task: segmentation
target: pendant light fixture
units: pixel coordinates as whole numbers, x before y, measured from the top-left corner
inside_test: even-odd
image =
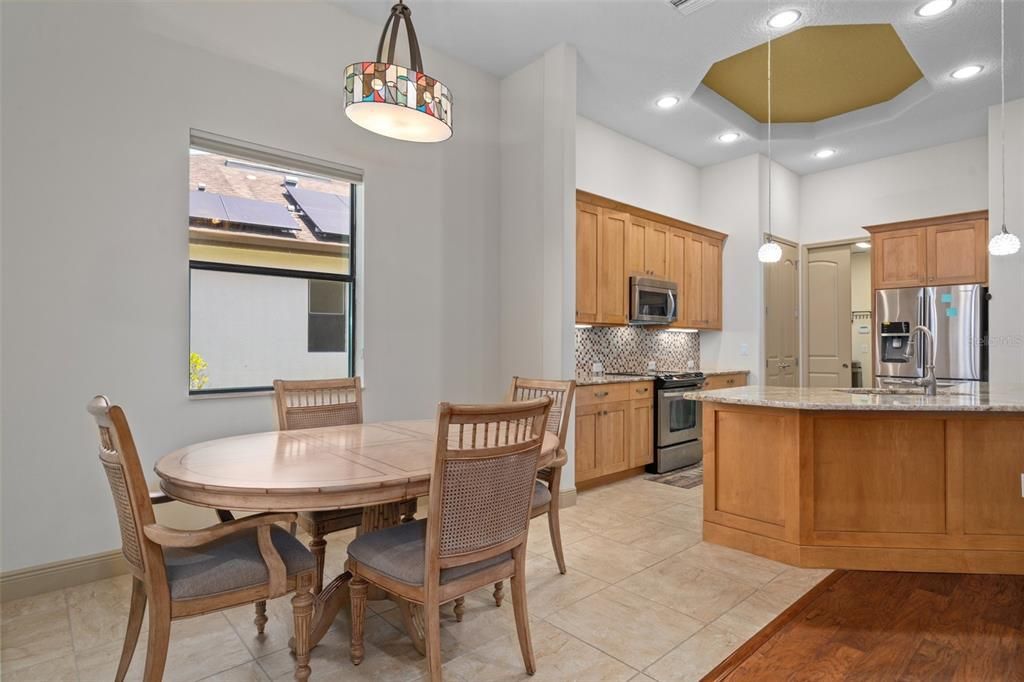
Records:
[[[345,114],[356,124],[378,134],[400,140],[420,142],[441,142],[452,136],[452,95],[445,85],[424,73],[421,55],[409,8],[400,0],[392,8],[381,35],[375,61],[356,62],[345,69]],[[399,26],[404,20],[409,47],[409,67],[395,64],[395,54],[398,38]]]
[[[763,263],[775,263],[780,261],[782,256],[782,248],[773,240],[772,233],[772,43],[771,26],[769,26],[768,51],[768,174],[768,232],[763,243],[757,251],[757,259]]]
[[[1008,231],[1006,224],[1006,136],[1005,109],[1006,105],[1005,88],[1005,0],[1001,0],[1001,61],[1000,68],[1001,90],[1000,125],[1001,165],[1001,190],[1002,210],[1001,215],[1002,221],[1000,233],[992,237],[988,246],[989,253],[994,256],[1003,256],[1016,254],[1021,249],[1021,241],[1016,235]]]

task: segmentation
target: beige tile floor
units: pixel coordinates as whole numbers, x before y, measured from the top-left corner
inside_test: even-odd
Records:
[[[799,569],[700,541],[702,489],[685,490],[637,478],[579,494],[578,504],[562,512],[562,530],[569,573],[558,575],[544,518],[535,520],[529,541],[528,598],[538,670],[534,680],[696,680],[829,572]],[[116,669],[128,611],[129,579],[124,576],[2,604],[2,679],[7,682],[107,681]],[[173,623],[166,681],[197,681],[241,682],[291,679],[294,661],[287,648],[291,624],[290,604],[286,597],[269,603],[267,634],[256,637],[251,606]],[[464,621],[458,624],[447,606],[441,622],[445,679],[472,681],[526,679],[515,633],[511,602],[496,609],[487,590],[467,596]],[[417,680],[424,675],[425,665],[401,630],[401,621],[390,602],[372,602],[367,624],[365,661],[357,669],[348,662],[348,622],[342,615],[312,655],[313,679]],[[329,537],[328,573],[340,572],[351,533]],[[140,680],[145,656],[145,624],[128,678]]]

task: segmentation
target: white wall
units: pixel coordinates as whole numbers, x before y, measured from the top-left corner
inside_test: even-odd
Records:
[[[688,222],[698,223],[700,216],[700,181],[698,168],[580,116],[576,116],[576,182],[579,189],[590,192]]]
[[[992,383],[1024,383],[1024,317],[1021,313],[1024,308],[1024,249],[1013,256],[990,257],[990,291],[992,298],[989,311],[990,325],[990,379]],[[1009,230],[1024,241],[1024,98],[1007,103],[1005,115],[1006,125],[1006,209],[1005,222]],[[988,192],[991,235],[999,232],[1004,219],[1002,207],[1001,188],[1002,173],[1001,169],[1000,108],[997,104],[989,109],[988,164],[990,181]]]
[[[83,406],[99,391],[127,407],[148,472],[160,455],[189,442],[274,427],[269,397],[189,400],[182,374],[187,351],[188,295],[187,192],[189,127],[193,127],[358,167],[365,170],[362,300],[367,419],[432,417],[437,400],[492,400],[506,383],[498,374],[498,82],[477,70],[429,50],[424,56],[429,72],[443,78],[456,96],[455,136],[441,145],[415,145],[387,140],[352,126],[342,111],[341,74],[347,64],[373,54],[380,29],[328,3],[250,3],[242,14],[234,3],[2,3],[2,167],[3,423],[3,571],[114,549],[120,544],[107,485],[96,459],[96,434]]]
[[[988,206],[988,153],[985,137],[980,137],[802,176],[800,186],[800,241],[807,244],[865,237],[864,226],[984,209]]]
[[[207,389],[270,386],[275,378],[316,379],[338,375],[348,368],[348,352],[309,352],[308,347],[309,298],[310,279],[250,274],[197,269],[190,272],[191,305],[189,331],[191,352],[198,353],[206,363]],[[186,379],[183,365],[181,379]],[[344,321],[338,317],[338,327]]]
[[[852,252],[850,262],[851,292],[851,311],[870,311],[873,307],[871,277],[871,259],[870,252]],[[867,386],[871,385],[873,373],[872,356],[872,348],[873,337],[870,319],[854,319],[851,323],[851,339],[852,359],[861,362],[863,383]],[[865,326],[868,333],[860,333]]]
[[[544,55],[501,81],[500,147],[501,209],[500,235],[500,374],[504,382],[515,376],[573,379],[575,372],[574,343],[575,290],[576,84],[576,50],[563,44],[549,49]],[[566,443],[570,458],[563,470],[562,487],[567,490],[574,486],[573,430]]]

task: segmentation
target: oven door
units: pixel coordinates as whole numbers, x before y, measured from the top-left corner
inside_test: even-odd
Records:
[[[657,410],[658,418],[657,447],[665,447],[699,439],[702,433],[702,416],[701,403],[686,397],[689,392],[696,389],[665,389],[658,391],[658,403]]]

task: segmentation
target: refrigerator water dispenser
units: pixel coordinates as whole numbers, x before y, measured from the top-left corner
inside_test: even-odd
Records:
[[[906,363],[910,361],[911,355],[911,345],[910,322],[884,322],[880,324],[880,333],[882,356],[881,361],[887,363]]]

